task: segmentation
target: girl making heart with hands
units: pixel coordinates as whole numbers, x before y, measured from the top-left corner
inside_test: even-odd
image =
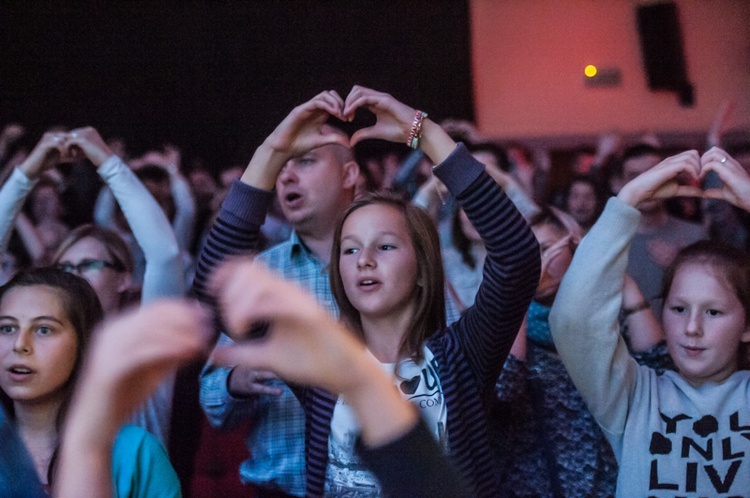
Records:
[[[696,151],[688,151],[668,158],[624,186],[616,198],[610,199],[603,214],[580,245],[561,284],[549,318],[554,340],[565,366],[611,444],[620,467],[617,496],[744,495],[750,487],[750,441],[744,435],[750,422],[750,371],[745,370],[750,329],[750,259],[744,252],[708,241],[700,241],[682,250],[665,273],[663,323],[668,349],[678,371],[658,375],[652,370],[635,364],[617,330],[629,243],[641,218],[636,206],[642,201],[677,196],[691,196],[723,199],[746,210],[750,208],[750,175],[721,149],[713,148],[700,157]],[[725,184],[721,188],[704,191],[680,184],[681,175],[701,180],[709,171],[715,171]]]
[[[457,145],[437,123],[387,94],[356,85],[344,100],[333,91],[324,92],[293,110],[257,151],[242,179],[262,188],[273,188],[273,180],[286,161],[310,148],[347,139],[329,132],[324,122],[332,116],[350,122],[359,109],[375,114],[375,125],[356,131],[349,141],[352,145],[367,139],[389,140],[420,148],[435,163],[434,174],[444,183],[464,209],[487,247],[484,277],[475,302],[454,325],[446,327],[443,271],[437,232],[431,218],[419,208],[394,196],[365,196],[352,203],[336,226],[330,258],[331,287],[343,321],[367,349],[367,353],[388,375],[404,397],[420,410],[427,432],[442,445],[470,487],[466,495],[495,497],[502,493],[494,474],[485,407],[539,279],[539,248],[528,225],[496,183],[462,145]],[[360,496],[377,496],[384,492],[358,456],[359,425],[351,403],[337,393],[314,387],[294,389],[307,414],[306,441],[306,489],[309,496],[356,494]]]

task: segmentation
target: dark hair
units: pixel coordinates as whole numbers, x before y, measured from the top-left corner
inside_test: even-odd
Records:
[[[152,164],[145,164],[135,171],[136,176],[143,182],[146,181],[151,181],[160,183],[165,182],[169,182],[170,179],[169,174],[166,169],[158,165]]]
[[[477,262],[471,250],[472,246],[472,241],[465,234],[462,226],[461,217],[462,208],[457,204],[454,208],[451,219],[450,234],[452,243],[461,256],[462,262],[473,270],[476,266]]]
[[[745,326],[750,322],[750,256],[744,251],[720,242],[709,240],[701,240],[690,245],[681,250],[666,270],[662,282],[662,297],[665,302],[677,272],[682,266],[693,263],[708,266],[716,273],[717,278],[721,279],[732,288],[741,304],[745,314]],[[742,343],[738,351],[738,366],[743,369],[750,368],[750,344]]]
[[[596,200],[595,213],[592,223],[597,219],[603,210],[606,199],[606,195],[599,181],[594,177],[590,175],[573,175],[570,179],[569,183],[563,194],[563,207],[565,211],[569,212],[568,203],[571,191],[573,187],[576,183],[582,183],[590,186],[592,189]]]
[[[466,142],[465,145],[468,150],[472,153],[479,152],[486,152],[493,155],[499,168],[503,171],[507,172],[510,170],[511,166],[506,150],[493,142],[483,141],[481,142]]]
[[[417,307],[399,349],[399,354],[403,357],[411,357],[419,361],[422,357],[422,346],[425,340],[438,331],[444,329],[446,324],[444,287],[445,281],[438,234],[433,221],[425,211],[393,193],[369,193],[354,201],[344,213],[336,228],[332,248],[330,268],[330,281],[333,294],[339,307],[342,321],[354,330],[364,340],[359,311],[351,304],[345,292],[339,266],[341,249],[341,236],[344,223],[349,215],[363,207],[371,205],[382,205],[394,208],[403,215],[415,251],[417,266],[417,282],[422,282],[417,288]]]
[[[64,387],[65,395],[57,416],[57,425],[59,431],[68,409],[74,387],[78,378],[87,348],[94,329],[103,318],[103,310],[95,292],[85,279],[73,274],[50,267],[43,267],[19,272],[4,285],[0,289],[0,304],[9,291],[18,287],[45,286],[52,288],[59,297],[63,308],[76,334],[77,342],[76,357],[70,377]],[[0,389],[0,399],[10,417],[14,416],[13,403],[6,393]],[[51,482],[58,451],[56,447],[48,472],[48,482]]]

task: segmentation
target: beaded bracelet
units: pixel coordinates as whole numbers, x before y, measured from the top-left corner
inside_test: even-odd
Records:
[[[419,148],[419,142],[421,135],[422,126],[424,118],[428,117],[428,113],[417,110],[416,109],[414,118],[410,132],[406,143],[410,148],[415,149]]]

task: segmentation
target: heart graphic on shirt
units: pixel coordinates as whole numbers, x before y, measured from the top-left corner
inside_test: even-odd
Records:
[[[671,453],[672,449],[672,442],[668,438],[657,432],[653,432],[650,445],[649,450],[652,455],[667,455]]]
[[[403,393],[410,395],[415,393],[419,385],[420,381],[420,377],[419,375],[407,380],[405,380],[400,383],[400,388]]]

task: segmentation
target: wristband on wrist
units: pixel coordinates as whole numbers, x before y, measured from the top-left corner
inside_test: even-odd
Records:
[[[407,146],[413,149],[417,149],[419,146],[419,141],[421,138],[422,126],[424,118],[428,117],[428,114],[420,110],[416,110],[414,118],[410,132],[406,142]]]
[[[622,310],[623,317],[628,317],[634,314],[644,310],[650,307],[650,304],[644,300],[631,307],[623,307]]]

